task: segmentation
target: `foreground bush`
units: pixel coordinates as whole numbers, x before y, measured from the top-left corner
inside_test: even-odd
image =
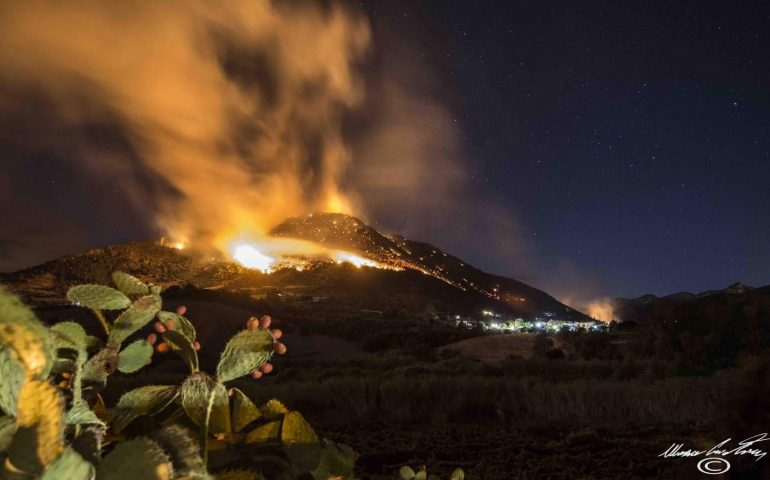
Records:
[[[240,480],[268,478],[352,478],[354,455],[349,448],[320,438],[299,412],[290,411],[276,399],[259,406],[240,390],[226,387],[229,381],[248,375],[257,378],[273,369],[268,363],[273,354],[285,351],[279,332],[269,330],[269,318],[248,320],[247,327],[231,338],[220,357],[215,374],[200,372],[195,327],[179,312],[163,311],[159,287],[146,285],[136,278],[118,271],[112,276],[117,289],[100,285],[80,285],[68,290],[68,300],[93,311],[104,329],[104,338],[90,335],[76,322],[60,322],[47,329],[17,297],[0,288],[0,411],[0,457],[3,461],[2,478],[17,479],[28,478],[85,480],[95,479],[217,479]],[[190,369],[185,379],[178,385],[145,385],[125,393],[113,408],[107,408],[101,398],[109,376],[116,372],[135,373],[150,363],[155,349],[177,353]],[[154,319],[156,334],[124,344]],[[121,312],[110,323],[104,311]]]

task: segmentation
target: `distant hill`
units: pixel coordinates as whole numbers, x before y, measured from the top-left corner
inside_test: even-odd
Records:
[[[764,303],[770,299],[770,286],[754,288],[739,282],[720,290],[710,290],[699,293],[679,292],[664,296],[657,296],[649,294],[630,299],[626,298],[618,298],[613,301],[613,305],[615,317],[622,321],[646,322],[656,316],[661,316],[673,310],[680,311],[684,309],[700,309],[707,305],[719,311],[721,305],[729,305],[759,302]]]
[[[365,267],[357,268],[350,264],[321,259],[314,260],[305,268],[280,268],[269,274],[245,268],[233,262],[216,260],[184,250],[177,250],[152,241],[137,242],[96,249],[77,255],[70,255],[14,273],[0,274],[0,281],[35,304],[62,304],[67,287],[79,283],[108,283],[111,271],[122,270],[166,287],[176,285],[245,294],[257,299],[272,296],[295,301],[330,303],[342,309],[379,310],[386,308],[427,309],[441,313],[471,313],[486,309],[527,318],[551,312],[558,318],[580,321],[588,319],[585,315],[561,303],[546,293],[516,280],[486,273],[429,244],[413,241],[398,235],[384,235],[355,217],[338,214],[316,214],[300,218],[290,218],[273,229],[272,236],[313,241],[329,248],[345,250],[400,270],[393,270]]]

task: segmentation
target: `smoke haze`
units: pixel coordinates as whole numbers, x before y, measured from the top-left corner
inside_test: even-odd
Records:
[[[369,29],[363,17],[334,6],[323,8],[314,3],[254,1],[112,2],[81,0],[69,2],[5,2],[0,13],[0,103],[13,106],[21,98],[44,99],[55,113],[55,128],[68,133],[57,138],[44,130],[37,133],[51,148],[71,153],[64,161],[115,186],[140,210],[149,211],[160,230],[175,238],[208,238],[216,242],[236,231],[260,232],[289,215],[319,210],[351,211],[340,183],[350,158],[340,133],[340,118],[344,110],[355,106],[363,98],[363,87],[354,67],[369,45]],[[119,139],[106,152],[99,148],[108,134],[70,135],[96,125]]]
[[[223,251],[234,237],[257,237],[285,218],[323,210],[355,214],[383,229],[434,243],[451,252],[463,252],[483,238],[485,247],[463,257],[479,267],[528,281],[541,267],[536,249],[515,213],[497,203],[478,185],[463,142],[463,126],[453,111],[457,93],[440,81],[443,76],[395,32],[378,31],[360,11],[336,2],[245,0],[218,2],[187,0],[171,2],[73,0],[66,2],[0,2],[0,187],[0,270],[12,270],[91,247],[157,235]],[[375,49],[378,38],[388,43]]]

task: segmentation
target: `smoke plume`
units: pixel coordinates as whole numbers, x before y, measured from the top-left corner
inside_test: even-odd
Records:
[[[192,0],[170,2],[75,0],[66,2],[31,1],[2,3],[0,14],[0,106],[19,110],[29,108],[17,99],[37,99],[55,119],[56,135],[41,130],[39,142],[72,155],[67,160],[99,182],[111,183],[137,207],[150,212],[160,230],[177,239],[207,238],[215,243],[236,232],[259,233],[289,215],[319,210],[347,211],[351,209],[341,183],[350,158],[341,134],[341,115],[363,99],[363,87],[355,68],[369,44],[369,28],[364,18],[338,6],[306,2],[273,2],[266,0],[231,0],[223,3]],[[98,148],[106,143],[118,148]]]

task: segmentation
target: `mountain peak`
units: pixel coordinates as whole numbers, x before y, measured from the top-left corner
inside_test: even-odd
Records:
[[[753,289],[753,288],[741,282],[735,282],[724,289],[725,292],[730,293],[745,293],[745,292]]]
[[[222,261],[190,251],[166,247],[156,242],[139,242],[102,248],[79,255],[71,255],[15,273],[0,275],[0,279],[31,298],[62,301],[67,288],[75,283],[109,283],[111,271],[122,270],[163,286],[188,284],[198,288],[246,292],[253,296],[264,296],[269,292],[293,298],[300,296],[331,298],[356,297],[355,304],[381,308],[383,304],[444,304],[454,313],[488,311],[501,315],[526,318],[559,319],[570,321],[590,321],[587,316],[565,305],[546,293],[514,279],[489,274],[428,243],[413,241],[401,235],[384,235],[358,218],[342,214],[318,213],[312,215],[288,218],[269,233],[273,236],[314,242],[343,256],[311,260],[300,268],[288,261],[269,273],[246,269],[230,260]],[[48,290],[56,298],[42,299]],[[379,268],[366,268],[369,259]],[[351,269],[345,262],[362,267]],[[345,259],[357,257],[358,263]]]
[[[278,225],[269,233],[273,236],[313,241],[329,247],[351,250],[367,258],[399,269],[412,270],[431,276],[461,290],[484,296],[506,309],[528,317],[549,313],[576,319],[588,319],[585,315],[564,305],[546,293],[513,279],[488,274],[431,244],[411,240],[401,235],[381,233],[358,218],[342,214],[319,213],[302,217],[292,217]]]

